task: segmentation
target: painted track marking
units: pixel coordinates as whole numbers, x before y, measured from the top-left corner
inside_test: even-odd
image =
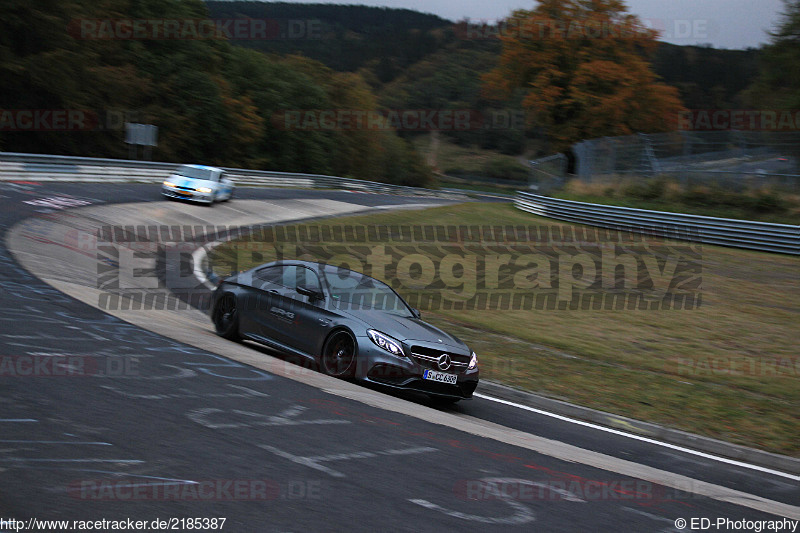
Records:
[[[800,476],[787,473],[707,453],[641,436],[571,418],[506,400],[475,393],[473,396],[525,410],[574,424],[614,434],[620,436],[679,451],[708,459],[717,461],[782,477],[796,481],[800,481]]]

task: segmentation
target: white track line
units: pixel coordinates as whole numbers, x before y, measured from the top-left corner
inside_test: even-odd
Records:
[[[656,445],[712,460],[749,469],[767,473],[796,481],[800,481],[800,476],[787,473],[767,468],[698,451],[630,433],[567,417],[535,408],[505,400],[484,395],[475,392],[473,396],[507,405],[539,414],[567,422],[598,430],[628,438]]]

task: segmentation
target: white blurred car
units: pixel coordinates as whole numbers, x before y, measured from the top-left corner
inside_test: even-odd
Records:
[[[217,201],[227,201],[233,196],[234,186],[232,181],[226,177],[223,170],[219,168],[201,165],[182,165],[162,183],[162,194],[169,198],[177,198],[212,204]]]

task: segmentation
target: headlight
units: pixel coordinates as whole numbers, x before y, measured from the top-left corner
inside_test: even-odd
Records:
[[[468,367],[469,371],[477,367],[478,363],[477,356],[473,350],[471,357]]]
[[[196,189],[198,192],[205,193],[211,193],[212,191],[212,189],[207,187],[200,187]]]
[[[173,188],[175,187],[175,184],[169,181],[164,181],[163,184],[163,186]]]
[[[368,334],[372,341],[379,347],[388,352],[403,358],[404,354],[400,342],[376,330],[368,330]]]

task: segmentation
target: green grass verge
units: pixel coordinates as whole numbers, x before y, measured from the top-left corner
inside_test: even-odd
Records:
[[[800,318],[800,258],[712,246],[702,246],[702,305],[692,310],[636,310],[424,311],[423,318],[463,338],[479,355],[483,377],[557,399],[778,453],[800,457],[800,362],[797,346]],[[518,211],[509,204],[483,204],[471,203],[414,211],[399,211],[321,221],[313,226],[368,225],[551,225],[559,223]],[[214,250],[212,264],[236,253],[240,270],[274,259],[267,245],[254,255],[252,246],[234,242]]]
[[[459,189],[467,191],[474,191],[516,196],[516,191],[527,188],[525,183],[515,187],[511,186],[494,185],[485,182],[481,182],[462,180],[458,181],[439,176],[439,184],[441,188],[450,189]]]
[[[741,220],[750,220],[782,224],[800,225],[800,215],[793,212],[781,213],[759,213],[745,208],[710,206],[697,206],[680,202],[664,201],[655,201],[632,198],[611,198],[603,196],[584,194],[577,194],[566,192],[556,192],[553,196],[557,198],[582,202],[668,212],[689,214]]]
[[[735,191],[716,185],[686,187],[668,178],[627,178],[612,180],[597,180],[588,184],[576,179],[569,181],[565,188],[553,193],[553,197],[583,202],[716,217],[795,225],[800,225],[800,194],[778,188],[766,188]]]

